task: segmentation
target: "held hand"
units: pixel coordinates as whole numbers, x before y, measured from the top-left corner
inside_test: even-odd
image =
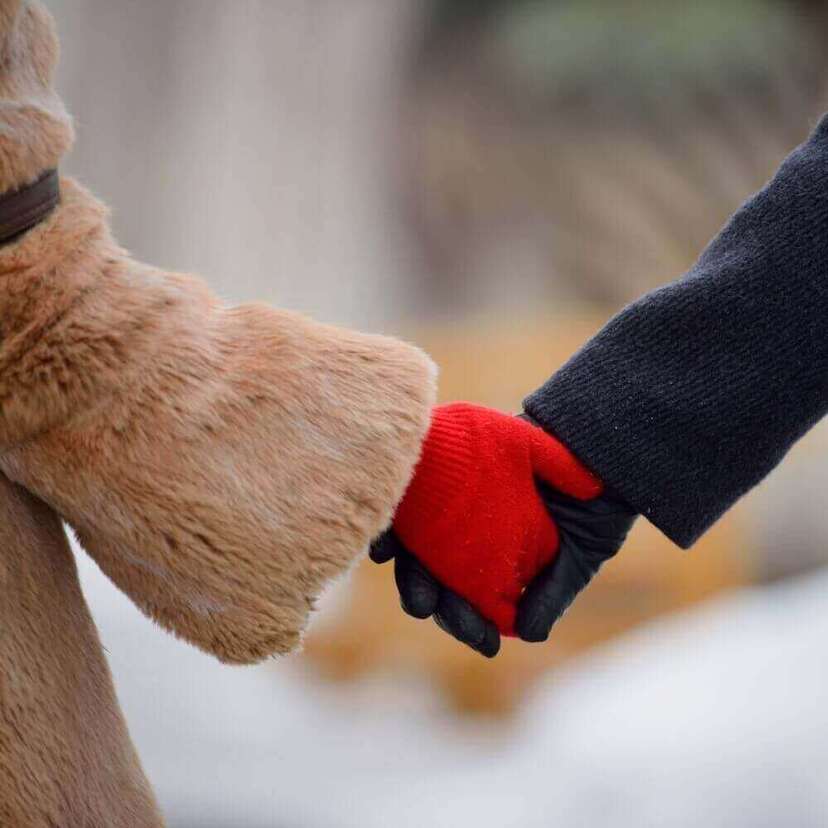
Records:
[[[560,603],[559,597],[571,595],[564,586],[575,582],[570,570],[573,566],[582,575],[590,566],[573,557],[571,541],[566,540],[566,567],[553,578],[554,562],[562,538],[537,485],[542,482],[544,492],[560,493],[566,506],[595,501],[603,486],[562,444],[528,421],[485,408],[462,403],[436,408],[416,473],[397,512],[392,530],[375,543],[370,556],[378,563],[396,557],[396,577],[404,610],[418,618],[434,615],[438,623],[456,637],[489,657],[497,652],[500,633],[536,640]],[[543,574],[543,589],[533,590],[536,577]],[[569,512],[561,511],[568,530],[571,523]],[[593,562],[597,547],[592,543],[588,554]]]

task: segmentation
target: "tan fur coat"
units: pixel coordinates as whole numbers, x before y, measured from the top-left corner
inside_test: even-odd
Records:
[[[57,517],[48,507],[0,475],[0,725],[0,824],[5,828],[55,826],[61,828],[144,828],[161,824],[160,815],[135,754],[112,687],[112,683],[95,628],[81,594],[73,557]]]
[[[58,521],[47,506],[69,522],[98,564],[145,612],[172,632],[228,662],[247,663],[296,647],[316,598],[324,584],[347,568],[389,521],[414,467],[434,396],[434,367],[422,352],[398,341],[341,330],[265,306],[223,307],[198,278],[164,272],[132,260],[111,238],[105,208],[80,185],[64,179],[62,204],[45,222],[0,252],[0,472],[29,493],[0,480],[0,522],[5,523],[0,563],[0,625],[18,630],[0,643],[0,815],[16,814],[14,825],[157,825],[159,819],[146,786],[123,805],[111,793],[141,774],[122,724],[94,630],[86,613]],[[50,85],[57,47],[50,18],[35,1],[0,0],[0,30],[4,60],[0,68],[0,191],[27,183],[55,164],[72,141],[72,128]],[[56,623],[81,629],[64,644],[60,658],[74,669],[92,657],[94,692],[82,683],[53,688],[48,663],[59,665],[45,631]],[[33,706],[21,706],[13,690],[22,671],[30,673],[26,693],[56,708],[74,698],[77,720],[44,729]],[[124,761],[104,765],[96,759],[115,750]],[[93,698],[107,713],[93,726]],[[71,746],[77,738],[91,739],[91,750]]]

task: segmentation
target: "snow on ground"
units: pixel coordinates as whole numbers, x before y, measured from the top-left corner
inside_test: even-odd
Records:
[[[83,555],[79,559],[82,581],[108,653],[118,692],[142,759],[173,828],[418,828],[427,827],[616,828],[765,828],[821,828],[828,823],[828,573],[784,585],[746,591],[627,635],[539,687],[511,731],[457,722],[442,710],[428,687],[413,676],[380,678],[351,689],[311,683],[293,659],[253,668],[229,668],[162,633],[139,614]]]

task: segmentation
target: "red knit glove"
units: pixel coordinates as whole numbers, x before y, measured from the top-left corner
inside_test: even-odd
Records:
[[[393,530],[401,544],[414,555],[439,582],[464,598],[505,635],[513,635],[517,606],[524,589],[555,556],[559,545],[558,531],[536,487],[536,479],[580,501],[595,498],[602,492],[602,483],[585,468],[565,446],[538,427],[522,419],[466,402],[436,407],[415,474],[394,519]]]

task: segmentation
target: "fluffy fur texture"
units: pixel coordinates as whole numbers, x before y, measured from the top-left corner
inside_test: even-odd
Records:
[[[122,722],[102,655],[54,509],[69,521],[100,566],[144,611],[172,631],[228,662],[251,662],[296,647],[316,597],[327,580],[342,572],[389,522],[415,464],[434,398],[434,366],[421,351],[397,341],[340,330],[261,306],[225,308],[193,277],[163,272],[135,262],[112,240],[104,207],[77,184],[64,180],[62,204],[49,219],[0,253],[0,597],[0,825],[19,826],[154,826],[161,823]],[[56,163],[72,142],[72,124],[50,85],[58,47],[49,14],[34,0],[0,0],[0,192],[30,182]],[[8,482],[23,484],[39,501]]]
[[[102,205],[76,184],[65,180],[63,203],[50,219],[0,255],[0,318],[4,327],[0,361],[0,470],[54,507],[77,530],[78,537],[102,568],[142,609],[172,631],[228,662],[250,662],[295,648],[322,585],[343,571],[388,523],[416,462],[433,398],[433,365],[420,351],[394,340],[340,330],[262,306],[224,308],[196,278],[166,273],[132,261],[111,239]]]
[[[73,127],[62,101],[52,87],[52,79],[59,53],[59,47],[53,19],[40,3],[17,0],[0,0],[0,134],[0,193],[32,182],[45,170],[56,167],[62,156],[70,149],[74,139]]]
[[[0,475],[0,693],[0,825],[10,828],[99,828],[153,828],[162,824],[160,815],[131,744],[115,695],[96,631],[81,594],[74,561],[59,521],[50,509]]]

